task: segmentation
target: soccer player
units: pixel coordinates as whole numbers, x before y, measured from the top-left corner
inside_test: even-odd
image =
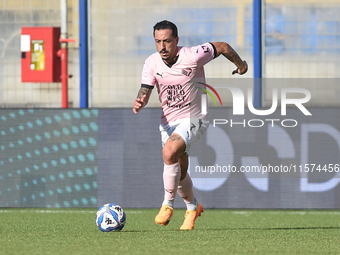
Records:
[[[209,124],[207,116],[201,113],[201,98],[205,91],[196,88],[205,83],[205,78],[203,66],[221,54],[236,65],[237,69],[231,74],[245,74],[248,68],[246,61],[243,61],[230,45],[224,42],[208,42],[191,48],[178,46],[179,39],[176,25],[171,22],[165,20],[155,24],[153,33],[157,51],[146,59],[143,68],[141,86],[133,106],[133,111],[136,115],[147,103],[154,87],[156,85],[163,112],[160,127],[163,150],[164,167],[163,171],[164,199],[161,209],[155,219],[156,223],[166,226],[172,218],[174,209],[174,201],[177,191],[186,204],[187,208],[184,222],[180,229],[185,230],[193,229],[196,218],[203,212],[203,208],[194,196],[192,180],[187,172],[188,168],[188,152],[192,144],[198,140],[205,132]]]

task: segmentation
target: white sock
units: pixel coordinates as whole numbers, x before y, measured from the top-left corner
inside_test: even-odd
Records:
[[[169,199],[164,198],[162,205],[162,206],[166,204],[167,205],[173,208],[174,208],[174,199],[169,200]]]
[[[187,209],[188,210],[196,210],[197,208],[197,201],[195,197],[190,203],[186,203]]]

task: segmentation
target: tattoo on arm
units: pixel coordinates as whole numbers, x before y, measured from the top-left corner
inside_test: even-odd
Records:
[[[226,53],[223,53],[224,56],[232,62],[239,68],[243,67],[244,65],[244,63],[240,57],[235,51],[228,43],[227,46],[228,49]]]
[[[150,89],[143,87],[141,87],[138,93],[137,98],[141,99],[143,96],[148,94]]]

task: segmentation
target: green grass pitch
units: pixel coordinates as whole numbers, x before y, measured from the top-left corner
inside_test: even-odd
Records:
[[[121,232],[103,233],[95,225],[95,209],[62,209],[58,210],[36,209],[1,209],[0,211],[1,222],[0,227],[0,254],[63,254],[205,254],[328,254],[340,254],[340,211],[318,210],[207,210],[197,220],[193,231],[179,231],[180,227],[184,218],[185,210],[177,209],[169,225],[165,227],[154,224],[154,217],[157,213],[158,209],[126,209],[127,223]]]

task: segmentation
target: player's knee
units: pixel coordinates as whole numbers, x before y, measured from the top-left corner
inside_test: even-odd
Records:
[[[176,151],[171,148],[165,147],[163,149],[163,159],[164,163],[170,165],[168,164],[173,164],[177,162],[178,162],[178,158]]]

